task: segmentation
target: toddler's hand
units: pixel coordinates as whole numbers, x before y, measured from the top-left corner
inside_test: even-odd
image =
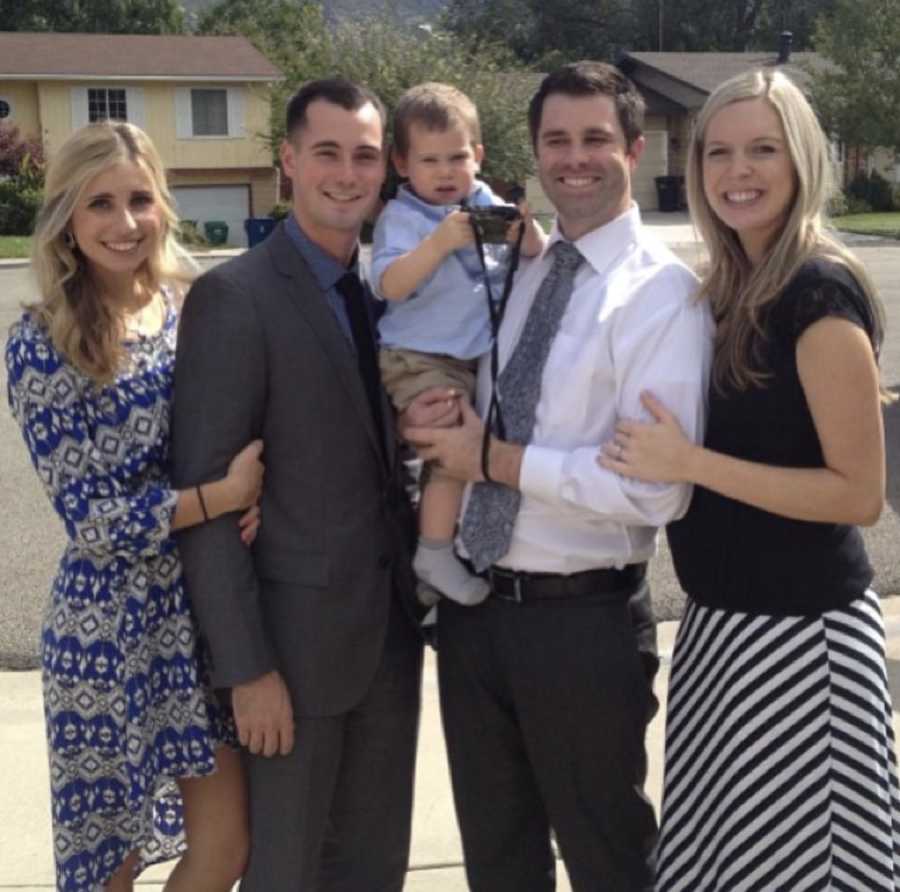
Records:
[[[547,240],[546,234],[531,212],[527,203],[524,200],[517,205],[523,219],[510,225],[510,229],[507,236],[509,241],[514,241],[518,234],[518,228],[523,225],[525,229],[521,247],[521,254],[525,257],[533,257],[541,253]]]
[[[442,253],[446,255],[470,244],[474,241],[474,232],[471,225],[469,212],[458,210],[449,214],[433,232],[432,237]]]

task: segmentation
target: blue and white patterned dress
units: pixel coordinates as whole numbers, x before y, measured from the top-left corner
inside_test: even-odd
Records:
[[[182,804],[174,778],[205,775],[213,771],[215,748],[234,741],[233,725],[210,691],[171,529],[177,498],[169,483],[170,402],[172,394],[176,316],[170,302],[162,331],[127,343],[128,364],[113,384],[99,389],[58,355],[45,331],[28,314],[12,327],[6,350],[9,401],[46,492],[64,522],[69,539],[53,585],[42,634],[43,693],[48,742],[57,887],[67,892],[102,889],[130,851],[138,850],[143,865],[173,858],[184,848]]]

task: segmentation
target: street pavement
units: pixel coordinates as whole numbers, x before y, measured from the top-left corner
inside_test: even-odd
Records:
[[[53,865],[50,844],[49,791],[38,671],[0,673],[0,796],[0,890],[47,892],[53,888]],[[405,892],[466,892],[461,849],[456,826],[438,708],[434,657],[429,651],[423,685],[423,703],[417,771],[411,857]],[[658,812],[661,799],[665,705],[670,655],[676,629],[674,621],[659,625],[660,649],[664,662],[655,686],[661,709],[649,728],[647,739],[649,770],[646,790]],[[892,689],[894,734],[900,733],[900,598],[889,598],[882,601],[887,636],[888,674]],[[172,863],[151,867],[138,881],[138,892],[161,892]],[[558,892],[572,892],[560,862]]]
[[[0,667],[28,670],[36,665],[38,631],[53,568],[64,543],[60,526],[38,486],[16,428],[6,411],[0,408],[0,499],[4,521],[0,526]],[[53,888],[50,844],[49,799],[39,674],[35,671],[0,671],[0,778],[0,890],[48,890]],[[441,733],[433,657],[429,656],[425,674],[411,865],[406,892],[463,892],[466,888]],[[900,592],[900,407],[886,410],[889,473],[888,502],[879,524],[864,532],[877,572],[876,587],[884,596]],[[900,387],[900,245],[861,240],[854,245],[885,300],[890,324],[882,359],[885,382]],[[0,343],[5,343],[5,332],[20,312],[20,303],[32,297],[27,267],[0,263]],[[663,541],[651,572],[658,614],[665,619],[677,619],[683,603]],[[647,790],[658,809],[662,780],[663,724],[668,667],[665,663],[656,684],[662,707],[647,736],[650,767]],[[894,733],[900,729],[900,597],[884,600],[888,640],[888,670],[894,694]],[[701,258],[692,229],[682,215],[649,215],[649,223],[690,263]],[[160,865],[148,871],[138,883],[139,890],[160,890],[171,865]],[[663,655],[670,653],[677,624],[665,621],[659,627]],[[558,892],[571,892],[562,867]],[[5,391],[5,370],[0,367],[0,391]]]

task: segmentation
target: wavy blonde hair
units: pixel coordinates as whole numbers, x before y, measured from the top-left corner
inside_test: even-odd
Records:
[[[87,261],[71,240],[70,229],[72,215],[89,182],[115,164],[132,162],[138,164],[150,175],[156,199],[163,211],[163,227],[157,250],[136,272],[140,286],[152,295],[166,282],[181,287],[194,277],[197,267],[175,238],[178,221],[160,157],[145,132],[128,123],[107,121],[90,124],[74,132],[52,156],[46,174],[44,201],[39,212],[33,239],[31,261],[41,299],[27,308],[47,330],[54,346],[73,366],[100,385],[111,382],[121,367],[124,355],[119,319],[100,298]]]
[[[825,230],[824,208],[835,187],[827,140],[811,107],[800,89],[777,69],[761,69],[739,74],[719,86],[708,98],[696,120],[688,155],[687,190],[690,213],[709,251],[709,264],[702,277],[700,297],[709,300],[717,326],[712,380],[720,393],[728,383],[742,390],[763,385],[769,375],[763,364],[762,350],[766,337],[762,322],[763,310],[775,301],[805,262],[817,257],[844,265],[857,281],[868,304],[875,327],[871,340],[877,356],[884,329],[884,312],[863,266],[840,242]],[[745,253],[736,232],[718,218],[706,198],[703,180],[704,139],[710,120],[727,105],[754,99],[764,99],[776,112],[783,127],[796,179],[795,192],[783,225],[773,237],[761,262],[754,267]]]

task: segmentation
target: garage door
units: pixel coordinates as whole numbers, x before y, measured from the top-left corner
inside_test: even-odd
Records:
[[[250,186],[183,186],[172,189],[180,218],[197,221],[202,234],[204,223],[212,221],[224,221],[228,226],[228,244],[232,246],[246,246],[247,242],[244,227],[244,220],[249,216],[250,204]]]

